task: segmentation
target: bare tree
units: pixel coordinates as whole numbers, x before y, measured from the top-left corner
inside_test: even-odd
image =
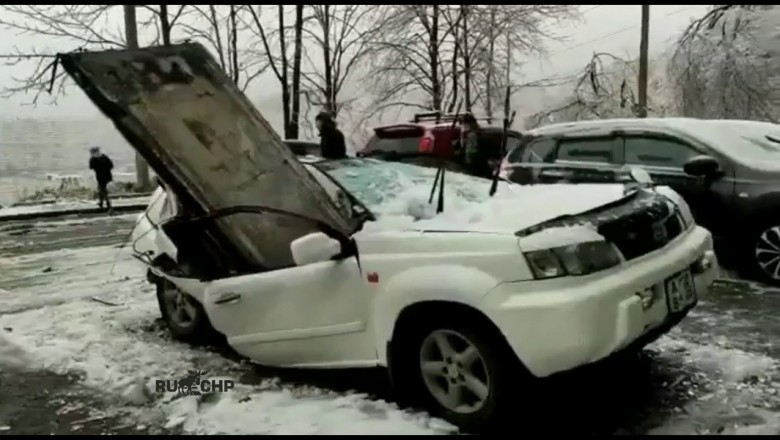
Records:
[[[510,85],[510,77],[513,69],[512,60],[520,61],[530,53],[543,53],[547,41],[561,39],[561,36],[547,30],[557,24],[579,19],[579,10],[577,6],[567,5],[476,5],[468,7],[468,12],[461,17],[464,31],[460,37],[460,49],[461,67],[464,72],[462,86],[467,110],[478,104],[489,116],[493,116],[497,105],[505,100],[506,87]]]
[[[293,117],[292,110],[300,105],[293,102],[300,97],[292,92],[300,89],[300,63],[295,62],[296,53],[302,50],[302,39],[297,36],[302,32],[303,20],[303,10],[296,6],[295,18],[292,26],[287,25],[285,5],[277,5],[276,12],[276,26],[265,23],[261,20],[262,6],[254,7],[247,5],[246,9],[250,15],[249,27],[261,45],[260,49],[254,51],[264,56],[268,65],[279,82],[282,93],[283,129],[285,138],[293,139],[298,137],[298,117]],[[290,33],[295,34],[293,38],[293,63],[290,63],[289,46]],[[278,50],[274,50],[273,45],[276,45]]]
[[[303,47],[304,5],[295,5],[294,43],[293,66],[292,91],[292,108],[290,129],[291,129],[290,138],[294,139],[298,139],[300,134],[301,114],[301,87],[302,69],[301,65],[302,61]]]
[[[442,60],[449,59],[455,47],[449,39],[456,30],[454,23],[447,23],[444,16],[446,6],[438,5],[397,5],[389,7],[376,39],[370,61],[369,76],[372,81],[371,85],[377,94],[376,105],[372,113],[380,112],[388,108],[401,106],[425,109],[442,110],[445,99],[446,90],[450,89],[445,66]]]
[[[407,106],[438,110],[453,110],[462,95],[465,109],[470,110],[478,104],[492,112],[496,102],[501,102],[508,82],[506,74],[502,76],[496,73],[511,70],[510,59],[519,59],[531,51],[543,51],[545,39],[557,37],[546,29],[545,24],[575,19],[579,16],[577,7],[564,5],[469,5],[453,6],[425,5],[413,6],[391,6],[388,20],[384,20],[374,53],[371,76],[378,85],[379,101],[378,110],[393,106]]]
[[[212,50],[220,66],[238,87],[243,91],[268,68],[268,64],[261,54],[244,48],[254,36],[246,20],[251,20],[251,14],[248,6],[240,5],[193,5],[187,7],[187,11],[183,15],[179,25],[183,36],[190,40],[201,42]]]
[[[0,10],[0,24],[7,29],[23,34],[46,36],[73,45],[73,49],[84,47],[122,48],[125,44],[121,29],[112,31],[100,25],[105,24],[112,13],[121,15],[121,6],[113,5],[64,5],[60,6],[16,5],[1,5]],[[53,101],[64,91],[66,75],[63,71],[55,72],[56,63],[55,54],[49,49],[39,49],[33,48],[23,52],[19,51],[3,55],[6,66],[14,66],[31,61],[35,63],[29,75],[19,78],[12,78],[13,84],[3,89],[2,96],[7,97],[20,93],[33,93],[32,103],[36,104],[41,94],[47,90],[53,92]]]
[[[695,117],[753,119],[769,121],[777,121],[780,116],[775,109],[780,100],[776,87],[780,79],[776,72],[780,66],[776,57],[771,56],[778,42],[772,40],[773,32],[779,10],[774,5],[714,5],[699,19],[693,21],[680,36],[669,63],[668,76],[679,98],[676,110],[679,114]]]
[[[373,38],[379,28],[376,24],[382,20],[381,14],[387,9],[363,5],[310,5],[311,16],[307,18],[303,30],[307,38],[309,49],[305,53],[309,67],[303,76],[307,89],[313,92],[313,96],[309,95],[309,105],[319,106],[336,117],[342,108],[349,105],[351,100],[342,96],[345,84],[355,77],[356,72],[362,67],[362,63],[371,52]],[[322,61],[313,59],[311,52],[316,50]]]
[[[121,26],[112,25],[111,22],[121,23],[122,5],[1,5],[0,10],[0,26],[24,34],[44,36],[58,41],[60,51],[64,45],[65,50],[121,48],[125,46],[125,40]],[[42,92],[51,91],[53,101],[64,92],[67,77],[64,72],[56,69],[55,50],[48,48],[22,51],[2,55],[6,65],[17,65],[30,61],[35,62],[30,74],[21,78],[13,78],[13,84],[2,91],[2,96],[6,97],[20,93],[33,93],[32,103],[36,104]],[[146,16],[138,18],[139,30],[153,28],[157,35],[148,44],[155,44],[161,40],[166,44],[170,43],[172,29],[182,15],[186,6],[178,6],[173,14],[169,14],[167,5],[141,5],[139,11],[145,12]]]
[[[139,5],[136,7],[147,13],[147,18],[138,21],[142,28],[150,28],[155,29],[156,35],[149,45],[158,45],[156,44],[168,45],[172,44],[172,35],[176,24],[189,8],[187,5],[180,5],[176,6],[172,13],[169,10],[169,5]]]
[[[555,107],[538,112],[530,117],[527,126],[534,127],[549,123],[564,122],[587,119],[593,119],[623,117],[637,117],[640,111],[633,86],[638,73],[636,61],[628,61],[608,53],[595,53],[589,63],[570,80],[574,85],[572,92],[564,101]]]

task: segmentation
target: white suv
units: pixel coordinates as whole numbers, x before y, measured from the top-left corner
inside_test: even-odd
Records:
[[[501,182],[495,198],[488,198],[489,181],[453,173],[447,174],[448,203],[453,206],[437,216],[425,199],[436,170],[368,159],[347,159],[305,165],[342,209],[363,220],[346,245],[320,232],[307,235],[292,242],[293,267],[200,282],[180,267],[174,245],[156,225],[166,195],[158,189],[145,220],[134,232],[136,249],[152,262],[150,279],[157,284],[162,314],[175,336],[195,343],[220,333],[235,350],[260,364],[295,368],[338,368],[387,366],[396,388],[464,429],[479,429],[512,404],[508,385],[520,374],[527,378],[542,377],[600,360],[622,349],[643,347],[678,323],[707,291],[718,270],[709,232],[695,225],[684,201],[670,189],[609,185],[545,185],[521,187]]]
[[[309,368],[387,367],[394,386],[405,396],[467,430],[478,430],[517,412],[515,385],[602,359],[622,349],[640,347],[678,323],[707,291],[717,272],[710,233],[695,224],[686,205],[673,191],[634,184],[516,186],[502,182],[493,198],[488,196],[491,182],[451,172],[435,186],[435,170],[368,159],[348,159],[302,164],[202,44],[189,43],[139,49],[59,54],[63,68],[118,129],[178,198],[176,204],[159,190],[156,203],[167,201],[171,209],[152,206],[135,232],[137,256],[151,266],[149,279],[157,284],[161,313],[175,336],[197,342],[219,334],[238,352],[263,365]],[[434,209],[431,187],[446,195]]]

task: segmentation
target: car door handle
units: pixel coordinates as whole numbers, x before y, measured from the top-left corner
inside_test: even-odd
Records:
[[[541,170],[539,176],[542,177],[559,178],[563,178],[568,177],[569,173],[563,171],[557,170]]]
[[[235,304],[239,302],[241,298],[240,294],[230,292],[228,293],[223,293],[220,298],[213,302],[216,305],[226,305]]]

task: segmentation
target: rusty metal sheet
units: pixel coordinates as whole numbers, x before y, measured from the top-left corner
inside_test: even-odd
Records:
[[[286,147],[267,121],[219,67],[212,55],[199,43],[129,50],[66,53],[60,55],[61,65],[76,82],[182,201],[189,202],[202,214],[236,206],[262,206],[302,215],[318,220],[347,235],[352,232],[349,218],[345,219],[325,191]],[[218,221],[223,234],[241,255],[267,268],[292,266],[289,244],[292,240],[315,230],[314,225],[281,216],[239,214]]]

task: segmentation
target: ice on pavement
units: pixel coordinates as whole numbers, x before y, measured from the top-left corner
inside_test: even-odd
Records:
[[[21,265],[28,267],[37,260],[43,265],[53,265],[54,271],[36,274],[44,279],[29,287],[3,292],[0,308],[0,359],[22,360],[30,367],[80,373],[88,386],[122,397],[141,414],[165,414],[164,422],[190,433],[207,434],[225,433],[230,434],[433,434],[450,432],[446,423],[397,409],[394,405],[355,394],[336,393],[309,387],[281,386],[271,379],[257,386],[242,385],[210,402],[196,396],[177,399],[153,393],[152,380],[174,378],[188,369],[209,369],[210,375],[237,379],[247,366],[229,361],[218,354],[178,344],[148,330],[159,315],[153,292],[143,278],[143,268],[126,254],[121,255],[112,274],[111,267],[117,251],[116,247],[98,247],[75,251],[61,251],[9,259],[3,262],[5,269]],[[751,411],[777,396],[772,391],[777,367],[774,361],[762,355],[750,353],[719,344],[692,343],[683,333],[676,331],[653,346],[662,358],[681,359],[682,364],[707,378],[709,389],[667,422],[664,428],[673,432],[701,432],[701,425],[720,413],[728,420],[728,412]],[[760,418],[750,427],[739,424],[729,425],[725,432],[770,429],[777,423],[777,413],[761,408]],[[11,270],[0,273],[0,287],[19,274]],[[115,306],[92,301],[91,296],[96,296]],[[756,384],[745,382],[755,377]]]
[[[153,391],[153,380],[177,378],[188,369],[209,370],[209,376],[238,379],[249,367],[212,352],[176,343],[154,330],[159,313],[154,292],[145,280],[142,265],[113,245],[74,250],[65,250],[0,259],[0,304],[0,368],[5,364],[79,373],[86,385],[120,398],[145,420],[162,414],[167,425],[180,427],[188,434],[437,434],[452,432],[452,427],[427,415],[400,410],[395,405],[358,394],[337,393],[311,387],[292,387],[271,379],[256,385],[237,384],[236,389],[209,399],[193,396],[176,399]],[[723,433],[770,432],[778,426],[778,408],[765,405],[778,403],[778,367],[773,359],[721,343],[703,342],[677,329],[652,346],[663,360],[681,364],[707,385],[691,392],[694,397],[653,433],[689,433],[716,432],[725,426]],[[501,210],[500,203],[477,207],[466,187],[453,187],[446,203],[466,208],[460,216],[435,216],[427,202],[429,188],[410,189],[400,197],[382,204],[381,224],[409,225],[415,216],[455,227],[453,221],[481,224],[485,210]],[[732,420],[747,413],[755,421],[749,426]],[[523,214],[517,209],[511,215]]]
[[[60,251],[7,259],[3,263],[5,269],[20,264],[29,268],[37,259],[40,265],[54,267],[51,272],[34,274],[41,279],[29,287],[3,292],[0,304],[0,328],[11,329],[0,335],[0,355],[4,360],[25,358],[28,367],[81,374],[86,385],[124,398],[128,405],[140,405],[148,395],[151,400],[140,411],[151,405],[164,413],[170,425],[180,425],[185,432],[203,434],[227,433],[232,434],[433,434],[452,432],[452,426],[423,415],[401,411],[395,405],[357,395],[331,394],[318,389],[281,387],[268,380],[259,386],[239,385],[230,392],[217,395],[217,401],[203,402],[197,395],[176,399],[153,392],[154,379],[175,379],[190,369],[208,370],[210,375],[237,379],[250,367],[227,360],[218,354],[171,341],[142,329],[152,327],[159,314],[153,289],[145,281],[143,267],[126,253],[121,253],[112,274],[112,263],[117,255],[117,247],[107,246],[73,251]],[[0,287],[10,282],[10,277],[21,275],[17,272],[4,270],[0,275]],[[94,296],[116,307],[93,301]]]
[[[56,203],[52,203],[36,205],[7,207],[0,207],[0,218],[5,217],[43,213],[88,209],[93,209],[97,207],[97,201],[83,200],[85,201],[61,201]],[[138,197],[120,198],[112,200],[112,206],[116,207],[142,205],[148,203],[150,197]]]
[[[4,366],[5,367],[24,368],[30,366],[32,360],[28,354],[19,343],[17,343],[9,332],[0,327],[0,372]]]

